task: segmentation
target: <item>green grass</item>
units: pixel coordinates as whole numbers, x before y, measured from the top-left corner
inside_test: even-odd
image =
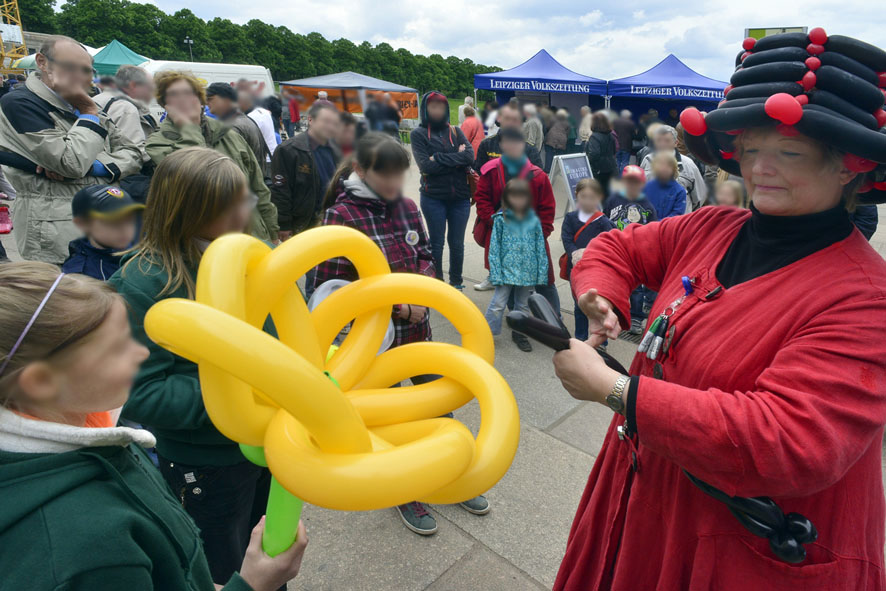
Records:
[[[458,107],[463,103],[464,99],[458,99],[448,98],[450,106],[450,124],[455,126],[459,126],[458,115]]]

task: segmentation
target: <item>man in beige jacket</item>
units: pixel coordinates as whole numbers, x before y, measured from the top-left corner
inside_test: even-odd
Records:
[[[116,183],[119,179],[139,171],[142,165],[142,153],[136,145],[126,140],[111,119],[101,112],[88,94],[93,74],[92,58],[80,44],[68,37],[52,36],[45,41],[36,57],[38,70],[28,77],[24,88],[6,94],[0,101],[0,159],[17,194],[12,210],[16,241],[22,258],[61,264],[68,256],[68,243],[81,235],[72,221],[71,202],[75,193],[84,187],[102,183]]]

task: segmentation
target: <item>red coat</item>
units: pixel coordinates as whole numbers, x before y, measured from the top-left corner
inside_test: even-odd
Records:
[[[501,197],[506,183],[503,165],[500,158],[494,158],[482,166],[476,192],[474,196],[477,214],[477,220],[474,232],[475,239],[483,243],[485,250],[485,267],[489,269],[488,257],[492,223],[492,216],[501,208]],[[518,176],[528,180],[533,196],[532,206],[541,222],[548,258],[549,284],[555,283],[548,239],[554,228],[554,219],[556,205],[550,181],[544,171],[527,161]]]
[[[561,591],[616,590],[700,591],[799,590],[855,591],[884,589],[884,493],[881,478],[881,448],[886,420],[886,340],[882,324],[886,314],[886,264],[856,229],[849,237],[788,266],[704,298],[718,286],[714,271],[749,212],[708,206],[692,214],[603,234],[592,241],[571,277],[576,294],[595,287],[618,308],[623,326],[629,325],[629,292],[640,282],[659,292],[650,317],[655,317],[682,293],[681,275],[697,276],[700,284],[674,314],[675,335],[661,366],[637,354],[630,373],[641,376],[636,399],[637,435],[633,441],[619,441],[615,430],[624,420],[616,414],[595,464],[577,512],[554,590]],[[747,532],[722,504],[701,492],[681,472],[681,468],[733,496],[771,496],[785,512],[800,512],[818,528],[819,541],[807,546],[807,561],[793,566],[775,559],[766,541]],[[631,470],[631,445],[638,448],[638,470]]]

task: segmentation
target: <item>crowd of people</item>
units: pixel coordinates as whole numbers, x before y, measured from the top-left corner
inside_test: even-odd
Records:
[[[3,568],[19,588],[108,588],[176,588],[272,591],[297,575],[308,538],[303,526],[293,547],[272,559],[260,549],[271,473],[245,459],[238,446],[215,429],[203,405],[198,367],[150,340],[144,329],[146,311],[166,298],[193,298],[202,255],[215,238],[245,232],[273,246],[316,226],[339,225],[361,230],[380,247],[393,271],[427,275],[464,291],[465,240],[472,207],[477,212],[471,236],[482,249],[488,275],[473,288],[493,292],[484,315],[493,334],[500,334],[506,309],[528,312],[529,295],[539,293],[560,313],[556,277],[572,282],[575,338],[603,350],[622,328],[638,336],[650,329],[658,292],[675,295],[662,270],[679,258],[694,268],[725,251],[705,248],[704,239],[718,240],[726,225],[760,214],[748,201],[755,184],[698,160],[688,149],[674,109],[663,122],[653,110],[639,116],[583,107],[576,119],[569,110],[515,100],[478,109],[468,96],[452,124],[449,98],[434,90],[423,95],[407,150],[399,136],[400,113],[389,95],[375,93],[361,121],[318,93],[302,122],[297,98],[288,93],[264,100],[248,82],[204,84],[190,72],[164,70],[153,77],[137,66],[124,66],[94,94],[92,59],[81,45],[65,36],[48,37],[36,57],[37,70],[24,80],[6,80],[0,104],[0,165],[10,181],[0,188],[14,203],[15,240],[24,262],[0,265],[0,487],[6,492],[0,541],[5,545],[39,544],[47,553]],[[602,403],[606,389],[630,397],[619,440],[638,430],[637,397],[654,397],[646,380],[606,373],[590,347],[574,344],[557,357],[557,371],[570,394]],[[583,499],[557,589],[589,588],[588,578],[628,575],[596,572],[606,553],[579,540],[587,515],[609,502],[596,497]],[[565,253],[556,265],[550,254],[556,207],[550,172],[557,155],[586,153],[593,177],[579,181],[559,235]],[[729,247],[721,281],[729,287],[777,270],[753,235]],[[429,309],[404,302],[391,310],[392,347],[432,339]],[[306,275],[305,298],[334,283],[358,278],[352,262],[338,258],[324,262]],[[670,423],[664,402],[640,418],[643,434],[680,461],[694,452],[645,420]],[[727,454],[747,425],[728,425],[706,400],[689,417],[722,432],[718,444]],[[416,501],[396,508],[409,530],[426,536],[438,530],[428,506]],[[841,233],[856,225],[868,240],[876,229],[876,206],[857,206],[849,216],[837,205]],[[420,176],[418,203],[403,196],[407,172],[414,163]],[[475,516],[490,512],[490,501],[482,495],[459,504]],[[744,138],[764,153],[779,140],[767,132]],[[645,452],[644,461],[660,475],[672,468]],[[710,277],[683,276],[686,296]],[[520,351],[533,350],[527,335],[510,332]],[[810,154],[802,163],[809,178],[822,174]],[[83,561],[79,549],[98,540],[102,548]],[[670,401],[698,392],[676,384]],[[148,106],[154,98],[165,113],[156,119]],[[412,384],[428,383],[440,376],[416,375]],[[693,458],[699,473],[718,476]],[[791,249],[780,265],[800,260]],[[277,335],[270,317],[264,331]],[[587,378],[588,367],[604,378]]]

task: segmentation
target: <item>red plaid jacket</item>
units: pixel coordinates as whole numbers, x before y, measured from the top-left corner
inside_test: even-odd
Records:
[[[402,198],[392,203],[373,198],[359,197],[346,190],[340,194],[335,204],[325,212],[323,225],[341,225],[351,227],[361,231],[371,238],[383,251],[393,272],[419,273],[431,277],[435,277],[435,269],[428,238],[420,212],[412,200]],[[356,270],[349,260],[340,257],[325,261],[316,268],[313,284],[314,288],[331,279],[357,280]],[[413,324],[392,315],[395,328],[393,347],[408,343],[431,340],[431,332],[428,316],[421,323]],[[408,304],[407,298],[403,303]]]

